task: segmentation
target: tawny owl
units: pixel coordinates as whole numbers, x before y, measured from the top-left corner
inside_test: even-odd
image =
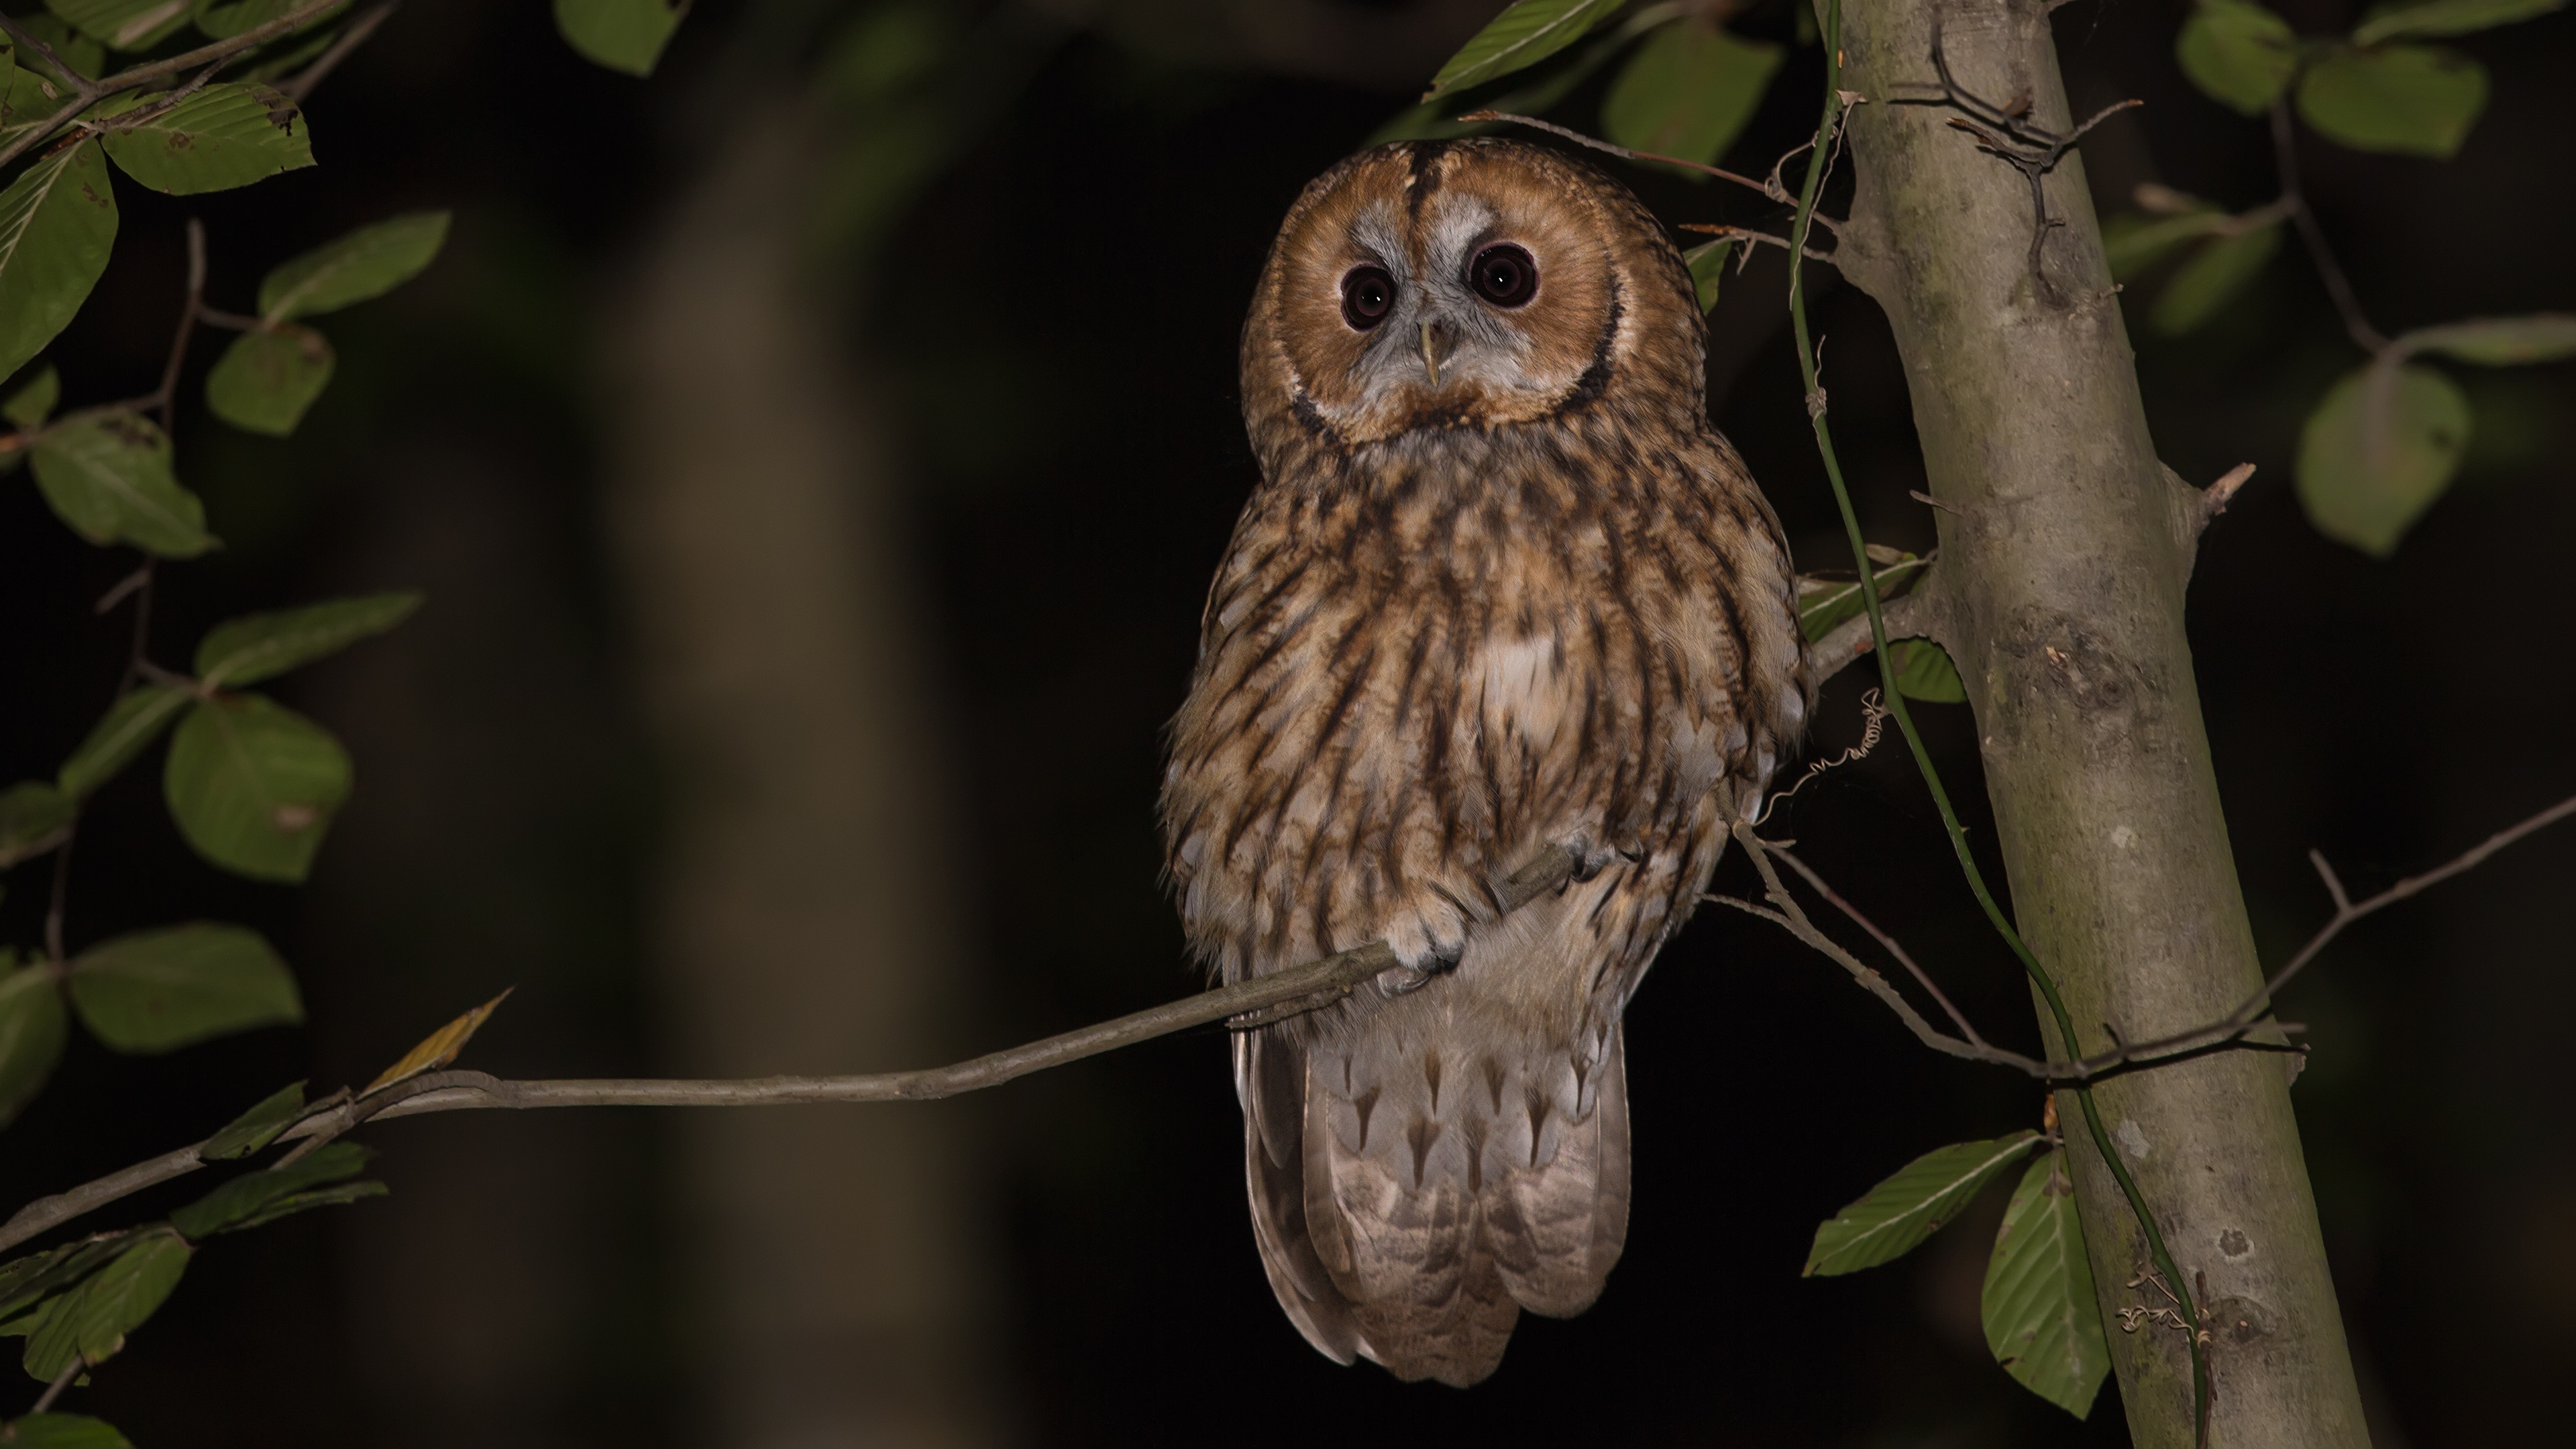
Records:
[[[1630,1159],[1620,1016],[1651,960],[1706,887],[1733,814],[1749,814],[1806,710],[1804,665],[1788,553],[1774,514],[1704,410],[1704,324],[1684,262],[1632,195],[1592,169],[1527,144],[1484,140],[1390,145],[1354,156],[1307,186],[1273,244],[1241,342],[1242,406],[1262,474],[1211,588],[1192,691],[1175,723],[1161,811],[1188,938],[1223,980],[1237,981],[1384,938],[1407,967],[1331,1008],[1234,1038],[1255,1236],[1277,1298],[1307,1339],[1339,1362],[1364,1354],[1404,1377],[1470,1385],[1495,1370],[1520,1310],[1571,1316],[1593,1303],[1625,1241]],[[1497,884],[1554,844],[1584,863],[1574,884],[1511,913],[1499,911]]]

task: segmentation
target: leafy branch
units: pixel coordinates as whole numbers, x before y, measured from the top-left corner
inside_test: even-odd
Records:
[[[141,64],[100,79],[89,79],[67,62],[48,44],[30,33],[17,21],[0,14],[0,32],[43,57],[50,68],[69,81],[72,97],[62,108],[0,149],[0,166],[4,166],[74,123],[84,110],[106,98],[138,89],[200,67],[216,66],[348,5],[351,0],[316,0],[311,4],[236,34],[164,59]]]

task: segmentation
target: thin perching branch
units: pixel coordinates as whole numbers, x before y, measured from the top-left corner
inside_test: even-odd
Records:
[[[355,1100],[325,1099],[281,1134],[281,1140],[328,1141],[364,1121],[458,1110],[617,1106],[729,1107],[933,1100],[1000,1085],[1022,1076],[1214,1022],[1251,1030],[1341,1001],[1362,984],[1402,967],[1392,947],[1378,941],[1323,959],[957,1064],[921,1070],[842,1076],[789,1076],[736,1080],[636,1079],[506,1081],[475,1071],[446,1071],[407,1079]],[[0,1252],[140,1190],[186,1175],[205,1165],[200,1142],[53,1196],[32,1201],[0,1226]],[[1554,845],[1495,888],[1494,904],[1506,915],[1571,881],[1580,865],[1571,849]]]

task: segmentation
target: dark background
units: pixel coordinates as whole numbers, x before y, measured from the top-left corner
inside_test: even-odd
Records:
[[[71,943],[201,914],[260,925],[297,967],[313,1023],[133,1061],[79,1038],[49,1092],[0,1139],[0,1195],[13,1204],[196,1138],[287,1078],[360,1082],[450,1014],[516,984],[470,1061],[509,1076],[683,1071],[659,912],[702,783],[650,710],[652,576],[616,540],[638,261],[758,117],[785,111],[814,138],[787,187],[822,218],[801,253],[851,414],[869,419],[881,498],[862,557],[897,559],[882,607],[913,651],[919,773],[935,782],[950,1006],[914,1048],[845,1069],[922,1065],[1141,1007],[1190,989],[1152,829],[1160,729],[1183,694],[1203,588],[1253,473],[1236,410],[1235,332],[1270,235],[1302,182],[1364,139],[1483,17],[1477,7],[1281,6],[1357,27],[1284,43],[1217,6],[957,11],[963,54],[890,109],[829,75],[840,4],[702,3],[650,82],[605,73],[568,52],[537,3],[410,5],[310,102],[320,167],[186,204],[119,183],[125,218],[112,270],[55,356],[74,402],[148,389],[177,303],[182,218],[209,223],[215,305],[239,307],[276,260],[395,209],[453,206],[450,251],[410,290],[328,322],[342,372],[296,439],[252,440],[204,417],[191,368],[177,448],[227,550],[164,574],[154,632],[168,664],[233,612],[411,584],[431,600],[404,630],[278,688],[350,742],[361,784],[305,889],[239,883],[197,863],[166,823],[150,758],[103,794],[83,827],[71,889]],[[1430,1434],[1646,1442],[2051,1445],[2124,1441],[2114,1386],[2080,1427],[1996,1370],[1976,1329],[1976,1290],[2001,1194],[1899,1265],[1832,1281],[1797,1276],[1814,1224],[1918,1151],[2036,1124],[2039,1096],[2017,1077],[1928,1055],[1833,969],[1752,920],[1707,912],[1666,953],[1630,1017],[1637,1193],[1627,1255],[1599,1306],[1573,1322],[1525,1320],[1499,1376],[1464,1395],[1316,1357],[1274,1307],[1249,1237],[1222,1033],[1173,1038],[1008,1087],[945,1117],[968,1160],[943,1208],[981,1265],[950,1286],[972,1331],[893,1428],[857,1407],[802,1440],[752,1429],[725,1347],[708,1327],[677,1113],[451,1117],[372,1129],[394,1197],[209,1246],[169,1308],[67,1405],[112,1417],[141,1445],[1404,1442]],[[2576,518],[2568,369],[2458,370],[2479,430],[2461,479],[2385,563],[2310,530],[2288,486],[2300,420],[2353,353],[2304,259],[2287,247],[2247,298],[2194,338],[2133,336],[2159,446],[2187,480],[2262,467],[2202,548],[2189,622],[2238,864],[2267,959],[2282,960],[2329,912],[2304,853],[2321,848],[2359,893],[2431,864],[2576,789],[2558,600]],[[2378,1443],[2532,1442],[2559,1418],[2576,1288],[2576,1162],[2561,1061],[2576,990],[2566,906],[2576,834],[2561,829],[2352,932],[2284,1004],[2315,1048],[2293,1094]],[[2302,143],[2312,199],[2381,329],[2576,306],[2565,106],[2576,22],[2564,15],[2457,42],[2491,68],[2495,99],[2458,160],[2432,164]],[[2035,1046],[2027,993],[1964,893],[1920,784],[1894,748],[1807,787],[1784,820],[1809,860],[1909,944],[1999,1042]],[[46,775],[113,695],[127,624],[88,607],[133,561],[79,545],[19,480],[0,481],[0,768]],[[2191,92],[2170,59],[2181,6],[2081,0],[2055,17],[2075,109],[2145,98],[2084,145],[2100,210],[2150,179],[2247,208],[2273,195],[2265,132]],[[1713,408],[1784,516],[1802,567],[1845,566],[1767,262],[1731,282],[1716,323]],[[1819,305],[1838,431],[1873,539],[1929,545],[1901,373],[1874,305],[1835,289]],[[1731,163],[1758,171],[1813,124],[1817,56],[1798,50]],[[1776,221],[1748,197],[1630,174],[1668,220]],[[1977,835],[1985,818],[1964,708],[1920,709]],[[9,880],[0,940],[34,945],[45,891],[39,866]],[[1859,682],[1829,688],[1811,754],[1850,742]],[[870,192],[867,166],[907,147],[933,156],[912,183]],[[2348,27],[2358,6],[2282,4],[2305,33]],[[820,981],[870,955],[860,938],[801,964]],[[1737,25],[1787,38],[1776,0]]]

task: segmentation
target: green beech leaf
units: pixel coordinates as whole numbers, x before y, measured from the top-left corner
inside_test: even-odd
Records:
[[[177,1285],[194,1249],[177,1234],[164,1229],[142,1233],[112,1261],[57,1302],[30,1338],[22,1363],[31,1376],[47,1383],[71,1366],[75,1358],[94,1365],[122,1350],[126,1336],[150,1318]]]
[[[129,1441],[104,1421],[84,1415],[56,1413],[33,1414],[10,1422],[5,1429],[11,1449],[134,1449]]]
[[[2313,63],[2301,78],[2297,98],[2299,113],[2309,125],[2329,139],[2358,150],[2446,159],[2456,153],[2485,106],[2489,84],[2485,68],[2464,55],[2442,47],[2394,45],[2372,50],[2337,48]]]
[[[47,9],[83,34],[116,51],[136,51],[151,47],[187,21],[194,0],[46,0]]]
[[[77,802],[54,785],[33,781],[19,783],[0,793],[0,869],[5,869],[54,848],[76,815]]]
[[[2375,6],[2352,34],[2353,44],[2366,47],[2409,36],[2431,37],[2464,34],[2523,21],[2564,8],[2568,0],[2429,0],[2425,3]]]
[[[1601,119],[1610,139],[1633,150],[1650,151],[1704,164],[1715,163],[1753,115],[1785,53],[1779,45],[1739,37],[1710,25],[1685,21],[1656,30],[1633,54],[1605,96]],[[1707,180],[1705,173],[1685,172],[1692,180]]]
[[[1803,1275],[1837,1275],[1883,1264],[1911,1250],[1963,1210],[1977,1192],[2021,1157],[2039,1134],[2025,1131],[2000,1139],[1952,1144],[1913,1160],[1818,1228]]]
[[[2472,432],[2469,408],[2458,388],[2439,373],[2425,367],[2381,363],[2349,373],[2333,387],[2303,428],[2295,488],[2312,523],[2325,535],[2384,558],[2451,481]]]
[[[294,1195],[357,1175],[373,1155],[370,1149],[352,1142],[333,1141],[289,1165],[248,1173],[224,1183],[204,1197],[171,1213],[169,1223],[189,1240],[199,1241],[221,1232],[246,1226],[265,1210]]]
[[[1692,247],[1683,255],[1692,277],[1698,303],[1705,314],[1712,312],[1719,299],[1724,270],[1733,244],[1730,239],[1721,239]]]
[[[41,13],[24,17],[19,23],[34,39],[44,42],[68,65],[85,76],[95,78],[103,74],[106,52],[101,43],[76,30],[52,13]],[[31,50],[18,57],[20,67],[38,67],[58,82],[68,79],[48,65],[39,54]]]
[[[554,0],[554,15],[560,33],[575,51],[600,66],[639,77],[650,75],[689,7],[689,0]]]
[[[422,596],[415,592],[391,592],[326,602],[295,609],[244,616],[219,625],[203,638],[193,662],[201,682],[210,687],[237,686],[264,680],[325,657],[397,626],[419,606]]]
[[[2246,115],[2261,114],[2280,94],[2298,68],[2298,37],[2285,19],[2250,0],[2201,0],[2185,23],[2177,42],[2177,58],[2186,76],[2207,95]]]
[[[333,349],[320,332],[292,323],[278,323],[273,329],[242,332],[227,348],[207,375],[206,394],[209,411],[237,428],[270,436],[289,436],[332,377],[337,363]]]
[[[276,267],[262,282],[258,303],[260,316],[271,322],[323,314],[377,297],[417,275],[435,258],[448,232],[450,214],[439,211],[405,214],[360,229]]]
[[[2278,250],[2281,226],[2277,222],[2210,242],[2174,272],[2148,315],[2151,328],[2162,335],[2177,336],[2195,330],[2212,319],[2250,283]]]
[[[132,1054],[158,1054],[219,1036],[270,1025],[299,1023],[305,1014],[292,974],[263,937],[245,927],[202,922],[123,935],[91,948],[73,960],[67,980],[71,1001],[85,1026],[111,1049]]]
[[[308,4],[311,0],[196,0],[193,8],[195,24],[200,31],[214,38],[226,38],[260,26],[293,13]]]
[[[1898,691],[1908,699],[1937,703],[1965,703],[1967,696],[1965,687],[1953,663],[1942,647],[1925,637],[1890,642]]]
[[[23,429],[32,429],[46,421],[59,401],[60,385],[57,370],[50,362],[0,404],[0,416]]]
[[[185,195],[243,187],[282,172],[314,165],[308,131],[300,109],[280,93],[262,85],[226,83],[208,86],[171,105],[167,93],[121,98],[106,111],[112,125],[121,117],[143,116],[109,132],[103,143],[109,156],[133,179],[156,191]]]
[[[299,1080],[263,1099],[213,1135],[196,1150],[200,1162],[244,1157],[267,1146],[287,1127],[300,1117],[305,1107],[304,1082]]]
[[[2108,218],[2102,224],[2104,255],[2114,280],[2131,281],[2178,248],[2213,234],[2227,226],[2231,218],[2219,209],[2211,208],[2182,215],[2154,217],[2130,212]]]
[[[165,799],[184,838],[210,862],[251,878],[293,883],[304,879],[334,813],[351,787],[351,764],[340,744],[323,728],[261,696],[243,694],[198,702],[175,732],[164,773]]]
[[[57,516],[74,532],[93,544],[128,543],[163,558],[190,558],[220,546],[205,528],[203,503],[175,479],[169,439],[155,423],[128,409],[113,408],[73,414],[35,437],[31,461],[38,487]]]
[[[1523,69],[1559,52],[1620,9],[1625,0],[1517,0],[1466,42],[1440,70],[1422,99],[1473,86]]]
[[[129,764],[171,722],[192,696],[187,690],[176,686],[144,685],[121,695],[60,769],[55,784],[64,794],[77,799],[91,794]]]
[[[106,265],[119,219],[98,142],[86,141],[36,159],[0,195],[0,377],[13,373],[50,342],[77,313]]]
[[[2413,351],[2433,352],[2464,362],[2490,366],[2528,365],[2576,357],[2576,314],[2535,314],[2522,317],[2476,319],[2413,331],[2398,340],[2401,346]]]
[[[2042,1155],[2030,1164],[2011,1198],[1988,1265],[1981,1297],[1981,1314],[1988,1345],[2000,1365],[2023,1386],[2081,1419],[2086,1418],[2108,1370],[2108,1347],[2063,1148]]]
[[[41,1090],[59,1060],[67,1035],[67,1018],[56,973],[46,966],[20,966],[0,974],[0,1127],[13,1120]]]
[[[17,69],[15,51],[15,41],[4,34],[0,34],[0,96],[4,96],[13,86]]]

